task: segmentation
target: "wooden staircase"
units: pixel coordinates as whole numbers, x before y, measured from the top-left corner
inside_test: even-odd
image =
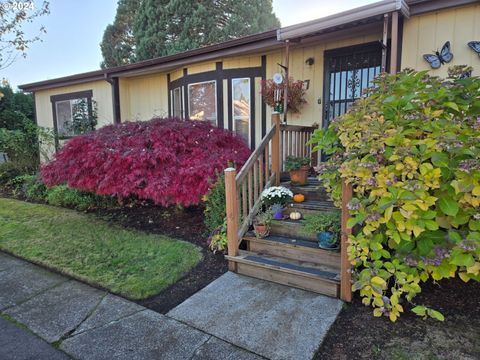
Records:
[[[301,231],[303,220],[273,220],[271,226],[270,235],[264,238],[256,238],[252,232],[247,232],[243,238],[247,250],[240,250],[238,256],[227,256],[228,260],[235,262],[238,273],[278,283],[335,297],[339,297],[340,281],[340,253],[336,251],[331,251],[320,249],[315,236],[304,235]],[[287,205],[287,214],[294,210],[298,211],[303,215],[307,213],[311,214],[334,209],[334,206],[315,178],[310,178],[306,186],[290,186],[290,182],[281,184],[286,187],[290,187],[294,193],[303,193],[306,199],[304,203],[292,203]]]
[[[311,157],[313,166],[318,158],[309,142],[315,127],[281,124],[279,114],[275,112],[272,116],[272,126],[258,146],[238,173],[235,168],[224,169],[227,222],[228,254],[226,256],[229,262],[229,270],[250,276],[339,298],[345,301],[351,301],[351,275],[347,252],[347,239],[352,230],[347,227],[348,215],[347,205],[352,196],[351,186],[344,183],[342,187],[342,222],[340,252],[323,250],[318,247],[316,237],[304,235],[300,230],[303,225],[302,220],[295,221],[289,220],[273,221],[269,236],[261,239],[255,237],[250,230],[254,217],[262,206],[261,195],[262,191],[272,186],[280,185],[285,159],[289,156]],[[305,186],[290,186],[289,181],[281,184],[291,188],[292,192],[305,194],[306,202],[288,204],[286,214],[298,209],[302,215],[331,210],[334,206],[315,178],[311,178]]]

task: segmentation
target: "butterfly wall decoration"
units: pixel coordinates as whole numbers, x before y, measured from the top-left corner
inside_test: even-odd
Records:
[[[468,46],[480,56],[480,41],[470,41],[469,43],[468,41]]]
[[[438,49],[434,54],[427,54],[423,55],[423,57],[430,65],[433,69],[437,69],[441,67],[442,64],[448,63],[453,59],[453,55],[451,51],[450,42],[451,41],[447,41],[443,46],[439,53]]]

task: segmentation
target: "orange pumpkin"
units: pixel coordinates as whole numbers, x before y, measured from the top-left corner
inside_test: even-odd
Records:
[[[302,194],[295,194],[293,197],[294,202],[300,203],[304,201],[305,200],[305,196]]]

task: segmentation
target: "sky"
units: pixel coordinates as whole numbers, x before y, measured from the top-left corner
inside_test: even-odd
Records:
[[[99,65],[102,60],[100,44],[105,27],[114,20],[118,0],[50,0],[50,14],[38,19],[24,28],[27,35],[36,35],[40,26],[44,25],[47,31],[42,37],[42,41],[32,44],[28,50],[26,58],[18,57],[14,63],[5,69],[0,70],[0,80],[6,78],[15,89],[17,85],[55,78],[99,69]],[[377,1],[378,0],[273,0],[274,11],[281,22],[282,26],[286,26],[319,18]],[[40,5],[41,0],[32,0]],[[0,4],[6,1],[0,0]]]

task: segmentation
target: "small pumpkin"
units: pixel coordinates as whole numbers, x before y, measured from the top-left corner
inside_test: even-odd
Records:
[[[301,213],[297,211],[294,211],[290,213],[290,219],[293,220],[297,220],[301,219]]]
[[[298,203],[300,203],[304,201],[305,200],[305,196],[302,194],[296,194],[293,196],[293,200]]]

